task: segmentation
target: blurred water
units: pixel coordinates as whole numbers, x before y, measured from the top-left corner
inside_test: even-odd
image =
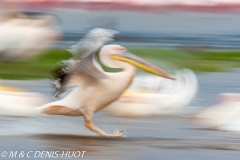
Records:
[[[235,70],[234,72],[210,73],[198,73],[199,87],[199,92],[194,102],[179,115],[170,117],[156,117],[141,119],[132,119],[106,116],[104,111],[97,114],[94,118],[96,126],[97,126],[108,132],[114,132],[118,130],[125,130],[127,137],[110,139],[99,137],[84,127],[82,117],[47,116],[45,117],[14,117],[0,116],[0,152],[4,151],[17,150],[21,151],[40,150],[46,151],[57,150],[86,150],[87,152],[83,159],[169,159],[174,160],[185,159],[195,159],[199,160],[216,159],[239,159],[240,153],[240,145],[239,134],[223,132],[211,130],[202,130],[188,119],[189,114],[203,107],[208,106],[217,102],[217,94],[224,92],[239,92],[240,84],[240,70]],[[125,45],[144,46],[168,46],[191,45],[230,48],[239,48],[240,44],[240,35],[239,28],[240,24],[239,11],[232,13],[201,13],[186,11],[187,12],[156,13],[148,13],[124,11],[113,11],[110,15],[108,11],[64,10],[54,9],[48,12],[58,17],[61,28],[65,35],[61,42],[56,45],[61,46],[69,46],[79,39],[89,29],[96,27],[103,27],[115,29],[120,31],[118,43]],[[43,93],[52,98],[52,89],[48,80],[34,80],[32,81],[3,81],[3,84]]]
[[[99,137],[84,127],[82,117],[49,116],[45,117],[10,117],[0,116],[0,151],[7,150],[23,150],[27,151],[32,150],[40,150],[47,151],[58,150],[62,151],[83,150],[87,151],[83,159],[167,159],[171,160],[188,159],[195,159],[199,160],[216,159],[222,160],[227,159],[239,159],[240,153],[240,141],[238,133],[223,132],[212,130],[202,130],[188,119],[189,112],[212,104],[217,102],[217,94],[224,92],[239,92],[240,84],[239,82],[240,78],[239,69],[233,72],[211,73],[201,73],[197,75],[199,82],[199,93],[194,101],[181,115],[169,117],[156,117],[140,119],[133,119],[105,116],[104,111],[97,114],[94,118],[96,125],[106,131],[111,132],[118,130],[125,130],[127,137],[110,139]],[[51,97],[51,90],[48,80],[38,80],[36,81],[3,81],[3,84],[11,86],[24,88],[33,91],[37,91],[45,93]]]

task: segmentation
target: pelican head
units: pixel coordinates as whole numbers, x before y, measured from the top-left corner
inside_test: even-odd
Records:
[[[175,80],[172,76],[167,73],[154,65],[131,53],[124,47],[119,45],[107,45],[103,46],[100,52],[100,58],[103,63],[112,68],[118,68],[118,66],[121,67],[117,61],[121,61],[129,63],[145,71],[155,75],[170,79]],[[108,58],[105,57],[110,57],[110,59]]]

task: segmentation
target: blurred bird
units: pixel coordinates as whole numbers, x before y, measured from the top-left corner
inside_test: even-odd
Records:
[[[9,13],[5,15],[1,15],[0,20],[0,61],[15,61],[30,57],[37,55],[49,47],[50,47],[50,43],[56,40],[60,37],[60,33],[54,27],[51,17],[29,17],[25,15],[21,14],[13,13]],[[43,95],[39,93],[35,93],[21,90],[14,88],[0,85],[0,115],[23,116],[27,116],[38,115],[35,108],[40,106],[49,102],[47,98]]]
[[[35,116],[40,115],[40,112],[37,112],[36,108],[49,102],[49,99],[45,96],[44,95],[39,93],[33,92],[24,91],[19,89],[8,87],[6,87],[0,86],[0,115],[11,116]]]
[[[52,43],[59,39],[61,35],[61,33],[55,29],[55,24],[53,23],[53,19],[49,16],[35,17],[29,16],[25,16],[21,14],[21,16],[16,16],[18,15],[8,17],[0,22],[0,61],[14,61],[21,60],[26,58],[35,56],[41,53],[50,47]]]
[[[120,132],[115,134],[108,134],[96,127],[94,125],[92,121],[93,115],[97,112],[106,107],[111,103],[118,99],[119,97],[124,91],[130,85],[135,74],[136,66],[146,71],[156,75],[171,79],[175,79],[174,78],[162,70],[146,61],[134,55],[129,53],[127,49],[121,46],[117,45],[104,45],[100,50],[100,52],[92,52],[88,53],[73,65],[66,73],[68,76],[68,83],[65,83],[65,85],[77,85],[76,88],[67,95],[62,99],[42,106],[38,108],[41,112],[46,114],[53,115],[79,116],[83,116],[85,121],[85,126],[94,132],[101,136],[114,137],[122,136],[124,132]],[[96,57],[98,54],[101,62],[108,67],[113,68],[122,68],[122,71],[118,72],[105,72],[97,62]]]
[[[150,76],[142,76],[136,77],[129,89],[124,93],[122,95],[118,100],[110,104],[110,106],[106,108],[107,112],[111,114],[116,116],[133,117],[141,117],[163,115],[167,115],[174,114],[180,111],[184,107],[186,106],[192,101],[196,94],[197,90],[197,79],[194,73],[187,69],[177,71],[176,77],[177,81],[172,81],[159,77],[148,75]]]
[[[201,110],[192,116],[191,119],[196,123],[206,128],[219,129],[219,130],[230,131],[240,131],[240,94],[236,93],[224,93],[219,95],[220,103],[214,105]]]
[[[69,77],[68,72],[71,70],[75,70],[73,69],[79,62],[80,64],[81,59],[85,59],[86,58],[87,61],[86,65],[90,66],[89,67],[84,69],[89,70],[95,68],[93,65],[96,63],[94,57],[90,56],[98,55],[96,54],[91,54],[95,52],[97,53],[102,46],[106,43],[111,41],[114,39],[114,35],[118,33],[117,31],[108,29],[100,28],[95,28],[91,30],[81,39],[79,41],[77,44],[72,46],[68,51],[72,53],[75,57],[73,59],[67,60],[62,61],[61,66],[54,71],[54,79],[56,78],[53,83],[55,86],[56,92],[55,97],[57,97],[63,92],[65,87],[69,80],[70,75]],[[103,76],[97,69],[95,74],[98,74],[99,77]],[[91,58],[87,58],[86,57],[92,57]],[[94,63],[90,62],[93,61]]]

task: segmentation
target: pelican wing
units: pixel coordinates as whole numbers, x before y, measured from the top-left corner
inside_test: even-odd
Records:
[[[97,50],[97,51],[89,53],[88,52],[85,56],[78,60],[70,60],[68,63],[68,61],[65,63],[66,65],[62,67],[57,70],[57,74],[55,78],[57,79],[55,82],[55,86],[56,92],[55,97],[56,97],[61,93],[63,92],[65,87],[69,85],[76,85],[82,82],[83,79],[86,82],[90,83],[98,81],[98,80],[106,77],[106,76],[99,68],[95,62],[96,62],[96,59],[99,52],[99,50]]]
[[[54,83],[56,91],[55,97],[57,97],[60,93],[64,91],[65,86],[78,84],[83,80],[89,82],[93,82],[99,79],[99,78],[103,78],[107,76],[102,72],[100,67],[97,66],[100,66],[96,63],[96,59],[101,47],[107,42],[111,41],[117,32],[113,30],[100,28],[95,28],[91,30],[87,34],[68,50],[70,52],[73,54],[74,58],[66,61],[63,61],[62,65],[56,70],[54,71],[55,79]]]
[[[89,81],[97,80],[99,78],[105,78],[106,76],[96,65],[95,60],[96,62],[97,55],[99,51],[98,49],[98,51],[88,54],[80,60],[77,60],[74,65],[72,70],[71,73],[75,75],[79,75],[87,77]]]
[[[78,55],[80,54],[84,55],[86,53],[97,50],[101,47],[106,43],[113,40],[115,34],[119,33],[118,32],[114,30],[108,29],[99,28],[95,28],[91,30],[88,33],[74,45],[71,46],[69,50],[68,48],[67,50],[74,55]]]

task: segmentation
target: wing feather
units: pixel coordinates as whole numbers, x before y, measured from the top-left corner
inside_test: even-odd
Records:
[[[74,62],[69,62],[71,63],[70,67],[69,64],[68,64],[59,68],[60,69],[56,70],[55,79],[58,79],[54,82],[56,91],[55,97],[58,97],[59,94],[63,92],[64,92],[64,88],[67,86],[72,85],[71,80],[72,79],[75,77],[77,78],[80,84],[81,83],[79,80],[80,79],[84,79],[84,81],[90,83],[96,82],[100,79],[105,78],[108,76],[98,68],[97,67],[94,62],[99,52],[99,50],[97,51],[86,54],[86,56],[85,56],[79,60],[75,60]],[[73,82],[75,82],[74,85],[76,85],[76,81]]]
[[[57,97],[60,93],[64,92],[66,86],[72,85],[76,85],[78,81],[81,84],[80,80],[84,78],[84,81],[89,83],[96,82],[100,79],[105,78],[106,78],[106,74],[100,70],[96,63],[95,63],[100,50],[103,45],[107,42],[112,41],[114,36],[117,32],[117,31],[107,29],[99,28],[94,28],[86,34],[86,36],[79,40],[79,42],[71,47],[71,48],[67,50],[69,51],[73,54],[74,58],[66,61],[63,61],[60,66],[60,67],[55,70],[53,74],[55,89],[56,92],[55,97]]]

